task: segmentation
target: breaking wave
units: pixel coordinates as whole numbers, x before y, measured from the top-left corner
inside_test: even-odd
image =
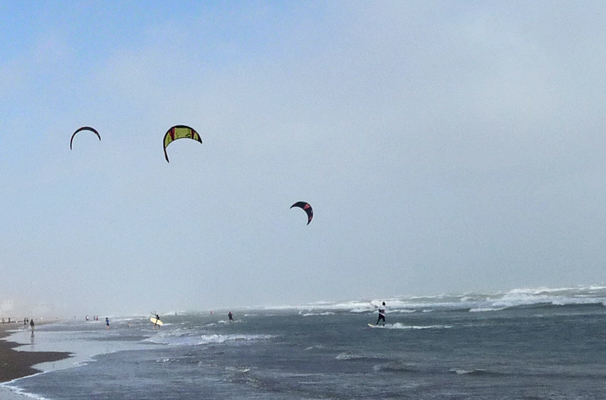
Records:
[[[404,296],[381,299],[369,299],[340,302],[330,302],[324,301],[305,305],[293,306],[266,307],[267,310],[283,310],[298,311],[301,316],[316,316],[349,313],[376,313],[376,307],[372,304],[378,304],[384,300],[387,304],[387,313],[423,313],[435,311],[484,312],[499,312],[513,308],[556,307],[590,306],[595,307],[606,307],[606,286],[581,286],[570,288],[522,288],[501,292],[472,292],[460,294],[443,294],[431,296]]]

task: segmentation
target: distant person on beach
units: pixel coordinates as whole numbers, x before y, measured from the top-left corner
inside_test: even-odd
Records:
[[[35,324],[33,319],[30,320],[31,336],[34,336]]]
[[[229,311],[228,316],[230,322],[234,322],[233,315],[231,311]]]
[[[386,303],[383,301],[380,306],[374,305],[376,304],[371,303],[374,307],[378,309],[378,313],[379,313],[377,322],[376,323],[378,326],[381,320],[382,321],[384,326],[385,324]]]
[[[105,320],[106,324],[106,330],[108,330],[110,326],[109,318],[107,316]]]

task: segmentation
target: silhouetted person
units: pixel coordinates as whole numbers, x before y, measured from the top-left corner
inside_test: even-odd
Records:
[[[385,302],[382,302],[381,305],[377,306],[376,305],[371,303],[374,307],[378,309],[378,313],[379,313],[378,319],[376,325],[379,325],[379,322],[382,321],[384,326],[385,324],[386,319],[385,321],[386,306]]]

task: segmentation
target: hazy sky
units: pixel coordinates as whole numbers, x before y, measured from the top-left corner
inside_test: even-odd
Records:
[[[187,310],[460,292],[600,284],[606,281],[606,3],[599,1],[345,1],[178,1],[58,1],[0,2],[0,222],[0,315],[20,306],[39,314],[75,315]],[[162,138],[169,127],[179,124],[191,125],[200,133],[204,144],[182,139],[168,146],[170,164],[163,159]],[[69,150],[71,132],[85,124],[97,128],[103,140],[83,131]],[[309,201],[316,215],[310,226],[302,209],[288,209],[295,201]]]

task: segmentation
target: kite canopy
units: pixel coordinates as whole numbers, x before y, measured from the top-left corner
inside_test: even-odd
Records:
[[[81,131],[85,130],[90,131],[96,134],[100,141],[101,139],[100,135],[97,131],[97,130],[91,127],[87,126],[85,126],[78,128],[72,135],[70,141],[70,149],[71,151],[72,147],[73,140],[76,134]]]
[[[179,139],[186,138],[192,139],[202,143],[202,141],[198,133],[192,128],[188,126],[182,125],[177,125],[170,128],[167,132],[164,137],[163,144],[165,157],[167,162],[169,162],[169,160],[166,149],[168,145],[174,141]]]
[[[300,201],[295,203],[290,207],[291,209],[294,207],[298,207],[302,209],[306,212],[308,217],[308,221],[307,226],[312,221],[313,217],[313,210],[310,204],[306,202]]]

